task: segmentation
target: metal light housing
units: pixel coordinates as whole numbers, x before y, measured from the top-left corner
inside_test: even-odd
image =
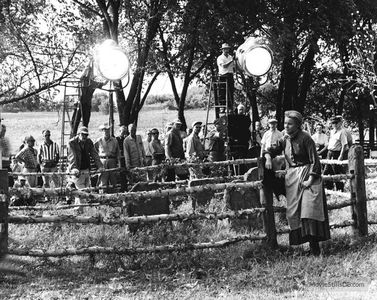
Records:
[[[263,40],[252,37],[246,40],[241,46],[239,46],[236,52],[237,63],[239,68],[248,76],[260,77],[268,73],[272,67],[273,57],[272,52],[267,45],[263,43]]]
[[[108,39],[103,42],[97,49],[95,55],[95,61],[98,69],[101,75],[106,79],[112,81],[121,80],[129,74],[130,68],[130,62],[126,54],[117,44],[114,40]]]

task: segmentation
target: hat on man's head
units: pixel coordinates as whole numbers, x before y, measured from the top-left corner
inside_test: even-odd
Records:
[[[245,106],[243,104],[239,104],[237,107],[238,110],[242,108],[245,109]]]
[[[193,128],[197,125],[202,125],[202,122],[200,121],[194,121],[192,124],[192,128]]]
[[[25,142],[34,141],[35,141],[34,137],[30,135],[31,136],[26,136],[25,138]]]
[[[158,134],[159,132],[157,128],[154,128],[149,131],[153,134]]]
[[[107,123],[105,123],[99,126],[99,130],[108,130],[112,127]]]
[[[175,119],[173,122],[173,124],[182,124],[182,123],[179,119]]]
[[[225,43],[223,43],[221,49],[227,49],[231,48],[229,44]]]
[[[80,134],[84,134],[89,135],[88,128],[84,126],[80,127],[77,133]]]
[[[268,120],[268,123],[277,123],[278,122],[277,119],[273,118],[272,118]]]
[[[342,116],[338,115],[336,116],[335,116],[330,119],[331,123],[338,123],[342,121],[343,120]]]

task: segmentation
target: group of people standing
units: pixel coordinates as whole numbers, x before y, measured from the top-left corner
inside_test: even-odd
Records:
[[[197,159],[202,160],[206,158],[210,161],[225,160],[224,141],[219,130],[219,121],[215,120],[215,128],[208,133],[208,150],[204,150],[203,136],[201,136],[203,125],[201,121],[193,121],[188,135],[181,130],[182,122],[178,119],[166,124],[164,140],[160,141],[160,132],[156,127],[147,131],[146,140],[136,133],[137,129],[135,124],[120,127],[118,136],[112,138],[108,124],[101,125],[99,129],[103,132],[103,136],[93,143],[89,137],[88,127],[80,127],[76,136],[69,141],[69,169],[76,187],[80,189],[90,187],[91,183],[90,178],[91,161],[95,163],[96,168],[102,172],[98,181],[100,187],[116,186],[119,182],[124,190],[128,181],[132,184],[135,179],[130,171],[135,168],[158,165],[166,161],[184,161],[188,159]],[[173,181],[177,178],[186,179],[189,173],[177,171],[173,168],[168,168],[164,178],[158,178],[149,172],[147,174],[149,180],[158,180]],[[110,170],[118,167],[122,168],[120,176]]]

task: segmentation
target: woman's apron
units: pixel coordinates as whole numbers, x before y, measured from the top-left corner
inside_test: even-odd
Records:
[[[307,218],[319,221],[324,221],[325,219],[323,200],[323,195],[322,180],[320,177],[314,180],[313,184],[309,187],[304,189],[301,184],[309,178],[310,165],[306,165],[302,166],[290,167],[287,171],[285,178],[287,206],[287,218],[291,231],[301,227],[301,219]]]

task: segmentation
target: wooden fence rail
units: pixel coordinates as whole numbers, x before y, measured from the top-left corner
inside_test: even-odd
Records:
[[[212,220],[235,219],[241,219],[251,215],[260,214],[266,210],[263,208],[255,208],[225,213],[189,213],[167,214],[144,216],[129,217],[118,219],[109,219],[100,215],[87,217],[70,215],[47,215],[35,216],[13,215],[9,215],[8,219],[8,223],[19,224],[55,223],[71,223],[111,225],[120,225],[139,224],[154,223],[164,221],[164,222],[175,221],[200,220]]]
[[[284,207],[273,207],[271,203],[263,203],[263,208],[248,210],[240,212],[217,214],[204,214],[200,213],[190,214],[172,214],[134,217],[108,220],[102,217],[86,217],[66,215],[62,216],[19,216],[7,213],[6,218],[0,218],[0,222],[21,224],[22,223],[63,222],[74,223],[119,225],[165,221],[182,221],[192,219],[198,220],[209,219],[241,218],[260,213],[264,216],[265,235],[244,235],[215,242],[179,245],[164,245],[140,248],[94,247],[89,247],[78,249],[60,249],[56,250],[30,249],[5,249],[10,254],[36,256],[60,256],[105,253],[127,254],[128,255],[142,253],[180,251],[223,247],[230,244],[242,241],[265,240],[273,247],[277,245],[277,234],[289,232],[289,229],[276,230],[274,218],[274,213],[278,211],[285,211]],[[333,203],[329,205],[329,210],[352,206],[352,220],[337,224],[331,224],[330,228],[341,228],[349,226],[353,226],[361,237],[368,234],[368,224],[375,224],[373,220],[368,222],[366,207],[365,176],[365,168],[362,150],[357,146],[351,148],[349,152],[349,160],[341,162],[332,160],[324,161],[324,163],[345,165],[349,165],[349,174],[343,174],[327,176],[323,176],[324,181],[350,180],[351,192],[350,199],[340,203]],[[94,205],[123,205],[142,199],[157,197],[167,197],[194,194],[199,192],[235,189],[259,189],[263,186],[261,180],[250,182],[215,183],[204,186],[182,186],[176,188],[145,192],[135,192],[112,194],[97,194],[80,191],[67,191],[63,189],[58,190],[88,199]],[[224,165],[257,163],[258,167],[261,168],[260,160],[254,159],[248,160],[241,160],[215,163],[202,163],[203,166],[214,165]],[[32,191],[45,195],[46,193],[59,194],[58,191],[43,189]],[[199,166],[193,163],[184,163],[176,166]],[[141,168],[135,171],[151,170],[151,167]],[[372,162],[368,162],[369,166],[373,166]],[[262,169],[259,174],[264,174]]]
[[[241,235],[231,238],[213,242],[194,243],[179,245],[162,245],[156,246],[135,248],[135,247],[124,248],[116,247],[98,247],[100,246],[85,247],[78,249],[56,249],[52,250],[40,249],[26,249],[24,248],[10,249],[6,252],[11,255],[22,256],[45,257],[60,257],[78,255],[108,254],[129,255],[148,253],[184,251],[217,248],[222,248],[243,241],[260,241],[266,239],[266,235],[262,234],[257,235]]]

